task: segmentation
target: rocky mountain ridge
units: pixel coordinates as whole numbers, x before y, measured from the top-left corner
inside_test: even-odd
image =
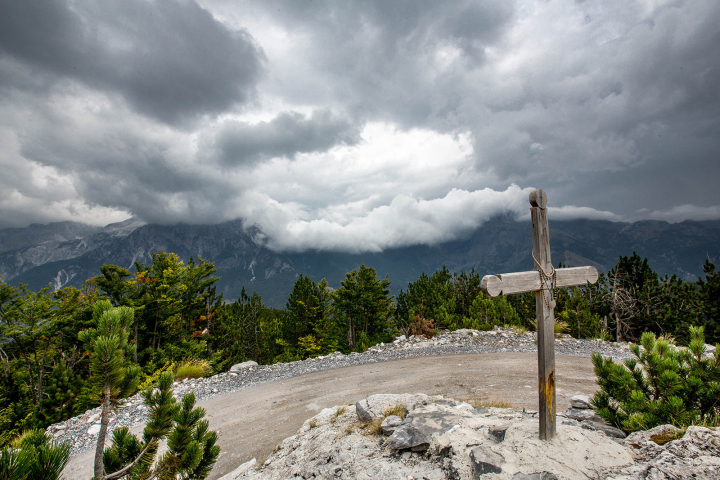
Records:
[[[99,267],[106,263],[131,268],[135,262],[150,263],[150,253],[162,250],[176,253],[184,260],[200,256],[215,263],[221,280],[217,284],[227,300],[237,299],[243,286],[250,292],[258,291],[267,305],[282,307],[298,275],[305,274],[317,281],[325,277],[331,286],[337,288],[347,272],[363,264],[374,267],[380,275],[390,274],[392,294],[417,279],[422,272],[431,273],[445,265],[453,272],[474,269],[481,274],[532,269],[530,223],[501,216],[488,221],[467,238],[432,246],[422,245],[391,249],[381,253],[352,254],[340,252],[309,251],[300,253],[273,252],[264,246],[256,229],[236,220],[213,225],[162,225],[146,224],[132,219],[100,229],[66,222],[40,227],[0,230],[0,244],[9,249],[0,252],[0,274],[6,282],[27,284],[34,290],[49,284],[54,288],[81,286],[86,279],[99,274]],[[619,255],[630,255],[634,251],[649,259],[651,267],[662,274],[674,274],[691,281],[702,275],[702,265],[705,259],[720,256],[720,221],[670,223],[655,221],[628,223],[591,220],[551,221],[550,226],[553,261],[571,266],[592,265],[604,272],[615,264]]]

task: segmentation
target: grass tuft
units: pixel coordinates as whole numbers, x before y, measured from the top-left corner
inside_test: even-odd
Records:
[[[352,434],[355,430],[362,427],[362,426],[363,425],[358,422],[357,422],[347,426],[344,430],[344,435],[348,435]]]
[[[347,411],[347,408],[344,406],[340,407],[338,407],[334,413],[333,417],[331,418],[331,422],[334,423],[338,420],[337,419]]]
[[[668,442],[682,438],[686,432],[687,428],[683,428],[676,430],[669,430],[664,432],[660,434],[650,436],[649,440],[652,441],[658,445],[663,445]]]
[[[174,378],[176,381],[183,380],[187,378],[202,378],[212,374],[212,367],[209,361],[195,358],[190,358],[181,362],[175,369],[174,374]]]
[[[405,406],[400,404],[399,404],[392,407],[388,407],[384,412],[384,416],[383,419],[393,415],[397,416],[403,419],[404,421],[405,417]]]
[[[487,398],[483,398],[477,395],[467,399],[461,400],[476,408],[517,408],[517,406],[507,400],[494,397]]]
[[[382,430],[381,426],[383,419],[376,418],[367,422],[363,429],[363,433],[367,435],[382,435]]]

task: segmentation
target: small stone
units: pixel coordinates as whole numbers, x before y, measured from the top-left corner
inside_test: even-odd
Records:
[[[425,437],[415,426],[410,423],[396,427],[390,438],[390,447],[394,449],[399,450],[411,448],[428,442]]]
[[[594,410],[590,409],[582,409],[570,408],[566,410],[565,415],[566,417],[577,420],[581,422],[585,420],[602,423],[602,418],[595,414]]]
[[[503,424],[489,427],[489,432],[492,437],[498,442],[502,442],[505,438],[506,431],[509,427],[509,424]]]
[[[589,396],[585,395],[576,395],[571,398],[570,402],[572,407],[578,409],[591,409],[590,401]]]
[[[479,446],[472,449],[470,453],[470,458],[473,468],[473,472],[476,478],[489,473],[501,473],[504,461],[503,457],[482,446]]]
[[[372,418],[372,414],[369,407],[366,399],[363,399],[355,404],[356,409],[356,413],[360,421],[370,421]]]
[[[87,423],[94,423],[100,418],[100,414],[96,414],[98,413],[92,415],[88,418]]]
[[[99,433],[100,429],[100,424],[94,424],[87,430],[87,434],[90,435],[96,435]]]
[[[59,429],[61,430],[57,430],[54,434],[55,439],[56,438],[62,436],[65,432],[65,430]]]
[[[391,415],[386,417],[381,424],[381,428],[384,435],[392,435],[396,428],[402,425],[403,421],[401,417],[395,415]]]

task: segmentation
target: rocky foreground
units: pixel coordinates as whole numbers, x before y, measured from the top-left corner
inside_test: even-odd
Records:
[[[427,356],[478,353],[533,353],[537,351],[534,332],[519,333],[514,330],[497,327],[492,331],[480,331],[463,329],[441,334],[431,339],[422,336],[400,337],[390,343],[373,346],[366,352],[347,355],[337,352],[328,355],[295,362],[259,366],[253,362],[237,365],[230,371],[206,378],[185,380],[174,385],[174,393],[179,398],[190,392],[194,393],[198,402],[262,384],[318,371],[351,366]],[[49,426],[47,431],[58,440],[70,443],[72,447],[72,456],[95,447],[100,426],[100,408],[95,408],[66,421]],[[566,335],[556,340],[556,354],[589,356],[594,352],[620,359],[631,356],[628,344],[590,340],[579,340]],[[121,426],[132,426],[145,423],[147,408],[143,405],[141,396],[138,394],[126,400],[124,405],[113,412],[110,418],[110,431]]]
[[[220,480],[353,479],[402,479],[415,480],[496,479],[529,480],[576,479],[651,480],[716,479],[720,477],[720,428],[690,427],[680,439],[666,441],[682,434],[672,426],[662,426],[646,432],[637,432],[626,438],[621,431],[594,421],[592,412],[583,398],[573,399],[573,407],[564,415],[558,415],[557,437],[549,442],[538,440],[538,421],[535,412],[473,406],[437,396],[406,395],[374,395],[353,405],[328,408],[305,422],[297,434],[281,442],[274,453],[266,461],[251,460]],[[584,417],[576,412],[586,410]]]

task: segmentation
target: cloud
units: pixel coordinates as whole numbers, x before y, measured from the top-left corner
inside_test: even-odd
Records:
[[[41,76],[46,86],[68,79],[105,91],[119,93],[138,111],[164,122],[175,123],[202,115],[219,113],[237,103],[247,102],[254,94],[255,85],[260,77],[264,57],[261,50],[248,32],[242,29],[231,31],[192,1],[135,1],[111,0],[65,3],[52,0],[41,0],[29,2],[3,2],[0,6],[0,52],[21,65],[16,64],[5,58],[0,64],[0,78],[6,78],[5,87],[25,88],[25,77]],[[38,80],[31,80],[30,86],[38,87]]]
[[[309,116],[294,112],[283,112],[270,121],[253,124],[230,120],[218,125],[213,147],[217,150],[218,159],[225,165],[245,165],[276,157],[293,157],[298,153],[306,153],[326,150],[337,145],[351,145],[357,143],[359,139],[360,127],[347,118],[334,115],[329,110],[316,110]]]
[[[131,214],[153,223],[212,223],[239,217],[264,229],[268,246],[286,251],[307,248],[367,251],[462,237],[496,213],[527,214],[526,189],[539,186],[549,193],[553,219],[719,218],[720,92],[720,3],[701,0],[669,1],[486,0],[387,2],[168,0],[3,2],[0,6],[0,226],[61,219],[115,219]]]
[[[421,244],[432,245],[457,239],[482,226],[484,222],[499,214],[517,215],[527,207],[527,198],[531,190],[512,185],[507,190],[500,192],[489,189],[478,190],[472,192],[454,189],[442,198],[426,200],[418,199],[408,195],[396,195],[389,204],[374,208],[364,215],[354,217],[342,223],[324,218],[305,220],[294,218],[290,212],[284,211],[282,205],[268,203],[267,208],[276,212],[258,212],[260,219],[257,224],[262,231],[266,246],[276,251],[335,250],[357,253],[364,252],[380,252],[386,249]],[[262,219],[271,219],[267,223]]]
[[[661,220],[673,223],[677,223],[689,220],[701,221],[706,220],[713,220],[720,219],[720,205],[703,207],[694,205],[680,205],[667,210],[661,211],[656,210],[648,213],[643,214],[643,217],[655,220]]]

